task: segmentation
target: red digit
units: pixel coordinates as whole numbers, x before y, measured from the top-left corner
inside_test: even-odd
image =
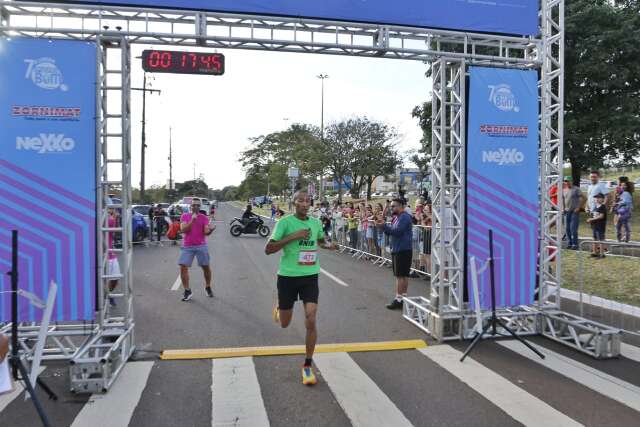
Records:
[[[186,64],[186,56],[187,58],[186,54],[182,53],[184,54],[182,54],[181,67],[184,68]]]
[[[212,60],[213,64],[215,67],[217,72],[220,73],[222,69],[222,65],[220,61],[220,59],[221,59],[219,55],[212,55]]]
[[[161,67],[167,69],[165,68],[170,68],[172,56],[170,52],[163,52],[161,57],[160,64]]]
[[[193,53],[190,53],[191,61],[191,66],[192,68],[196,68],[197,66],[197,55]]]
[[[153,68],[157,68],[159,64],[160,53],[156,51],[153,51],[149,56],[148,61],[148,65]]]
[[[208,70],[212,68],[211,67],[210,57],[206,55],[204,55],[200,57],[201,61],[202,64],[205,65]]]

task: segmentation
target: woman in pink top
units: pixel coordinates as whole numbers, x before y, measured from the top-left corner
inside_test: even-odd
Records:
[[[108,232],[108,261],[106,274],[110,277],[108,283],[108,299],[109,303],[112,307],[116,306],[115,299],[111,296],[111,292],[113,292],[117,286],[119,281],[118,276],[122,275],[121,274],[117,255],[114,249],[114,232]],[[114,209],[109,209],[108,228],[117,228],[117,215]]]

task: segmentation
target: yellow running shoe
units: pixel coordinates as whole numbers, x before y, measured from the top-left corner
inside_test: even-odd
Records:
[[[279,324],[280,322],[280,311],[277,305],[273,307],[273,319],[275,323]]]
[[[302,371],[303,386],[304,385],[315,385],[317,382],[313,369],[311,366],[303,366]]]

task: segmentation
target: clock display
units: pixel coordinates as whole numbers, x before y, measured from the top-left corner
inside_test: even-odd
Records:
[[[142,63],[144,71],[158,73],[196,74],[207,75],[223,75],[225,68],[225,58],[223,54],[215,53],[156,50],[145,50],[142,54]]]

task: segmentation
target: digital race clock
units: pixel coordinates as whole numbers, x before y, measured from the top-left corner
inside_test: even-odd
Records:
[[[225,59],[223,54],[215,53],[156,50],[145,50],[142,54],[142,63],[144,71],[150,72],[161,73],[195,74],[212,75],[223,75],[225,68]]]

